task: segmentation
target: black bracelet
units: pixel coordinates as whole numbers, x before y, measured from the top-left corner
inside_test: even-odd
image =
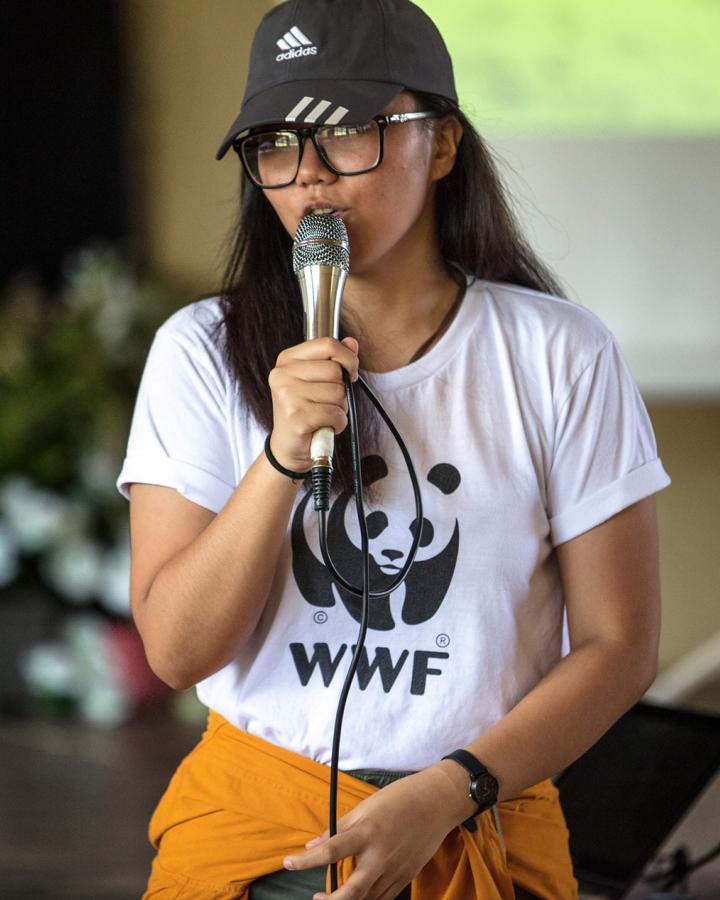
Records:
[[[312,469],[305,472],[294,472],[282,466],[274,457],[270,448],[270,443],[271,433],[267,435],[264,446],[266,456],[273,467],[281,473],[294,480],[303,480],[312,474]]]

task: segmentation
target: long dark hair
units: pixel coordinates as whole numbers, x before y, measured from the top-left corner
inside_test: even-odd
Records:
[[[291,262],[291,239],[262,192],[243,174],[238,220],[232,234],[222,283],[220,301],[224,331],[222,345],[226,362],[236,378],[244,403],[264,431],[270,432],[273,424],[271,395],[267,378],[281,350],[304,341],[302,300]],[[490,151],[471,123],[452,101],[432,95],[414,94],[418,107],[456,118],[464,129],[453,171],[438,183],[436,194],[436,217],[441,253],[449,272],[461,270],[480,279],[515,284],[562,297],[563,290],[555,275],[535,254],[523,236],[505,195],[505,190]],[[355,389],[361,450],[364,456],[375,449],[380,426],[386,427],[358,385]],[[336,437],[333,482],[334,490],[352,492],[352,468],[349,427]],[[356,329],[348,333],[341,316],[340,339],[350,333],[361,338]]]

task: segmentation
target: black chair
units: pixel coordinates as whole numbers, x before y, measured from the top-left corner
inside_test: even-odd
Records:
[[[601,894],[614,900],[623,896],[631,889],[666,838],[720,767],[720,717],[683,709],[656,706],[641,702],[628,711],[591,749],[556,779],[571,836],[570,845],[576,876],[583,890]],[[720,842],[720,825],[718,821],[716,838]]]

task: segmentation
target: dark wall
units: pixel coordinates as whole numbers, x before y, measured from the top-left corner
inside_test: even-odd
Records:
[[[117,2],[113,0],[6,0],[0,4],[0,82],[3,86],[0,150],[0,286],[18,269],[33,269],[50,289],[60,281],[62,261],[68,253],[95,238],[118,240],[126,233],[126,193],[124,181]]]

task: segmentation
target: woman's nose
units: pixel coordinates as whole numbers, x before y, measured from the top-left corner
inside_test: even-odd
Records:
[[[319,182],[326,183],[330,183],[336,180],[337,176],[325,165],[322,159],[319,155],[311,138],[307,136],[303,142],[303,149],[302,156],[296,179],[296,182],[300,184],[311,184]]]

